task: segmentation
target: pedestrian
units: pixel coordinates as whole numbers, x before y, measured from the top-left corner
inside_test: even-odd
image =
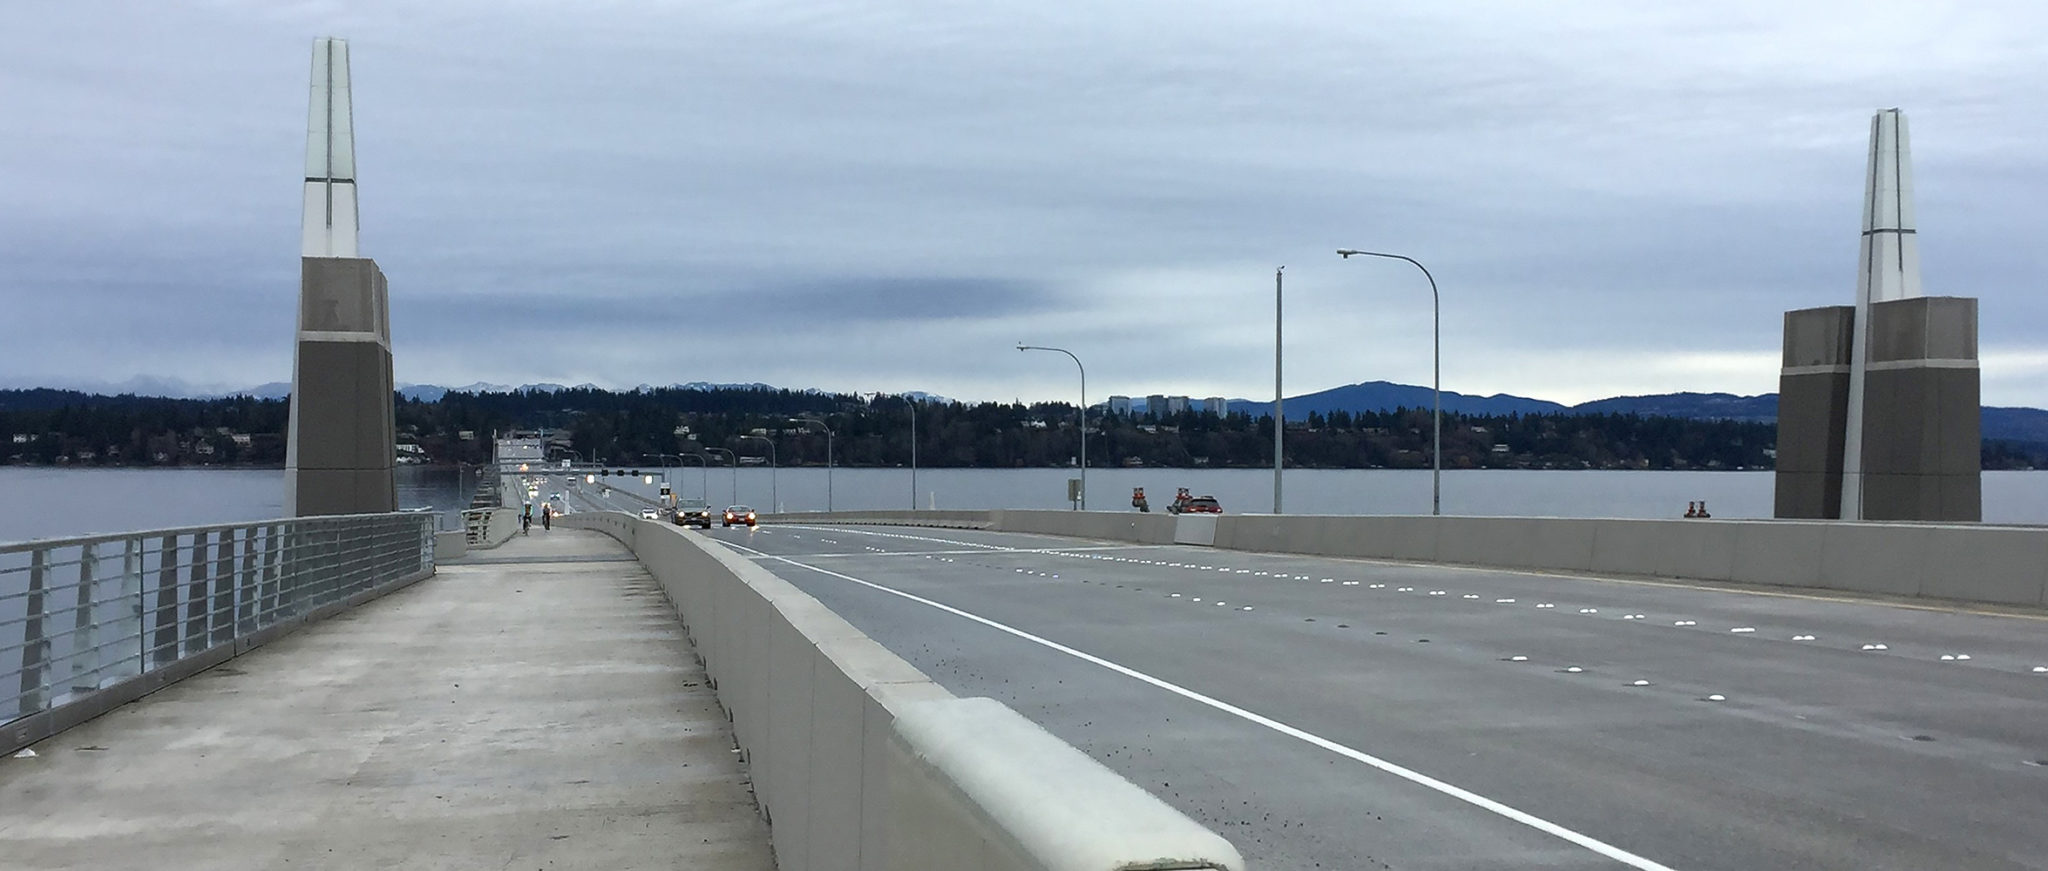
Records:
[[[551,523],[552,511],[551,506],[544,506],[542,512],[542,518],[544,531],[551,530]]]
[[[530,503],[525,504],[523,513],[521,518],[522,534],[530,534],[530,528],[532,520],[532,507]]]

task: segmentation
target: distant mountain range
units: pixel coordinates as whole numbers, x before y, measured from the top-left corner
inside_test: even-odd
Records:
[[[1722,393],[1681,393],[1607,398],[1569,406],[1556,402],[1507,394],[1476,396],[1447,391],[1443,393],[1443,409],[1448,412],[1495,415],[1516,414],[1632,414],[1704,419],[1770,421],[1776,418],[1777,395],[1744,396]],[[1372,381],[1286,398],[1286,415],[1289,420],[1305,420],[1310,413],[1385,411],[1401,408],[1431,408],[1433,400],[1431,388],[1380,381]],[[1271,414],[1272,403],[1238,399],[1229,401],[1229,408],[1256,416]]]
[[[1544,400],[1503,394],[1476,396],[1444,391],[1443,407],[1446,412],[1494,415],[1519,414],[1629,414],[1683,418],[1771,422],[1777,418],[1777,393],[1749,396],[1720,393],[1679,393],[1607,398],[1569,406]],[[1289,421],[1305,420],[1312,413],[1327,415],[1333,411],[1382,412],[1402,408],[1431,409],[1433,391],[1425,387],[1374,381],[1342,386],[1285,399],[1285,415]],[[1982,437],[1989,439],[2048,443],[2048,410],[2020,407],[1986,407],[1982,409]],[[1238,399],[1227,402],[1230,409],[1257,416],[1271,414],[1272,403]]]

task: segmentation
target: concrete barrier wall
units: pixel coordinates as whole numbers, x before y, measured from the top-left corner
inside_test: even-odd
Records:
[[[1147,513],[1044,510],[937,512],[883,511],[782,515],[785,521],[900,523],[977,528],[1146,544],[1205,544],[1228,549],[1666,578],[1754,585],[1792,587],[2048,608],[2048,528],[1969,524],[1863,523],[1760,520],[1650,520],[1496,517],[1256,515],[1180,516]]]
[[[522,509],[509,507],[486,509],[467,509],[462,512],[468,549],[484,549],[497,547],[517,533]]]
[[[992,528],[1004,531],[1056,535],[1147,544],[1172,544],[1175,538],[1176,518],[1170,515],[1128,512],[1045,510],[999,510],[992,512]]]
[[[951,528],[990,528],[992,512],[980,510],[865,510],[832,512],[792,512],[776,514],[759,514],[760,520],[765,523],[795,523],[818,522],[861,524],[878,524]]]
[[[602,530],[630,546],[673,601],[734,726],[783,871],[815,869],[1029,869],[1244,868],[1240,855],[1225,841],[1001,704],[987,699],[959,699],[801,591],[693,530],[608,512],[567,514],[564,525]]]
[[[1439,517],[1295,516],[1245,515],[1219,518],[1214,546],[1236,549],[1463,564],[1507,568],[1636,575],[2028,606],[2048,606],[2048,529],[1992,526],[1838,522]]]

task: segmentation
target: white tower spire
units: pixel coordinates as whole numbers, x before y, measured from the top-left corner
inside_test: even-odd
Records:
[[[1912,194],[1909,139],[1906,119],[1897,108],[1879,111],[1872,119],[1861,244],[1844,445],[1841,515],[1846,521],[1864,518],[1862,495],[1864,397],[1870,350],[1870,306],[1875,303],[1922,296]]]
[[[358,257],[358,224],[348,46],[344,39],[325,37],[315,40],[313,50],[302,229],[302,257]]]

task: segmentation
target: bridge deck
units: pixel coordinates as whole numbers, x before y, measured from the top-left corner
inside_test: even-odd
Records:
[[[305,630],[34,747],[35,758],[0,759],[0,855],[8,868],[556,867],[772,869],[768,842],[726,722],[657,586],[623,548],[600,534],[535,526],[532,535],[441,569],[437,577]]]

